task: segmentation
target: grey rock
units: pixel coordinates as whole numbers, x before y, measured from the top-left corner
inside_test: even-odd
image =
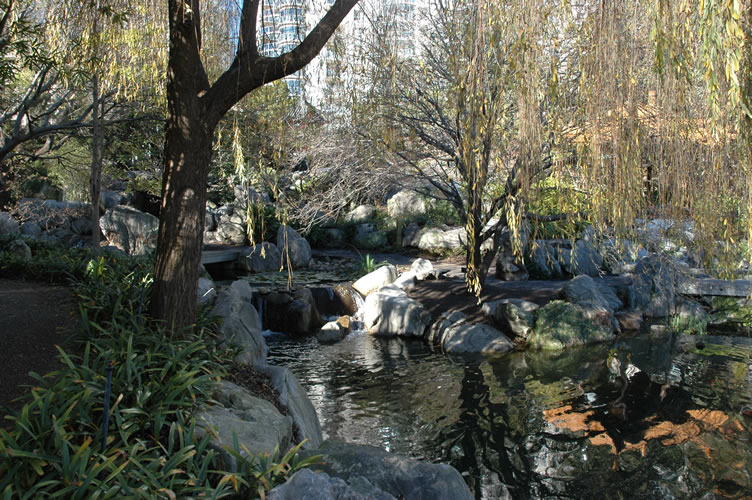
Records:
[[[402,289],[407,291],[417,286],[418,279],[414,271],[406,271],[401,274],[392,284]]]
[[[331,343],[335,343],[343,339],[347,333],[345,327],[337,321],[330,321],[322,326],[320,330],[316,334],[316,338],[318,342],[326,344]]]
[[[605,284],[598,283],[587,275],[579,275],[567,282],[562,289],[562,297],[569,302],[582,305],[586,305],[593,304],[604,308],[612,312],[621,309],[623,306],[622,302],[618,297],[615,291]]]
[[[619,324],[621,331],[636,331],[641,329],[643,324],[643,314],[639,311],[630,310],[628,311],[620,311],[615,313],[615,317]]]
[[[20,233],[24,235],[35,239],[40,237],[42,233],[42,229],[36,222],[32,221],[25,221],[20,227]]]
[[[387,212],[390,217],[395,218],[405,218],[411,216],[426,214],[426,204],[420,195],[414,191],[404,189],[399,191],[387,201]]]
[[[387,235],[385,231],[375,229],[373,224],[359,224],[353,240],[353,243],[356,247],[364,249],[374,249],[383,248],[387,243]]]
[[[555,300],[537,310],[534,331],[528,338],[528,344],[533,348],[547,350],[561,350],[571,347],[610,340],[614,338],[613,327],[611,322],[612,316],[605,308],[597,309],[596,305],[585,310],[581,305]]]
[[[586,275],[596,277],[600,275],[603,264],[603,258],[591,242],[581,239],[576,242],[574,253],[574,262],[571,270],[571,274],[578,275]]]
[[[434,228],[422,229],[419,234],[416,246],[422,250],[435,250],[440,249],[451,250],[463,248],[467,242],[467,237],[465,229],[461,227],[459,228],[450,228],[446,229]]]
[[[200,410],[196,413],[197,433],[200,439],[206,434],[210,434],[210,447],[216,450],[222,459],[226,468],[230,471],[238,471],[237,459],[226,450],[233,448],[234,439],[238,441],[240,455],[248,459],[253,458],[260,454],[272,454],[277,448],[281,454],[289,448],[292,440],[292,418],[283,415],[268,401],[253,396],[243,389],[228,382],[223,382],[220,390],[224,395],[218,396],[230,407],[212,406]]]
[[[508,337],[498,330],[488,325],[482,324],[469,324],[464,322],[460,322],[448,327],[443,337],[442,346],[445,352],[452,354],[477,353],[486,354],[495,354],[507,352],[514,349],[514,345]]]
[[[214,282],[210,279],[204,277],[200,277],[198,281],[198,287],[197,300],[199,305],[212,305],[215,301],[217,297],[217,293],[216,288]]]
[[[426,329],[431,322],[431,317],[420,302],[409,298],[405,292],[396,286],[391,285],[382,288],[378,291],[369,295],[365,301],[363,318],[364,326],[371,335],[389,336],[422,337]]]
[[[708,314],[704,307],[698,301],[685,297],[677,296],[675,313],[683,320],[698,320],[700,321],[707,320]]]
[[[269,376],[272,385],[279,393],[280,402],[286,407],[295,425],[295,440],[298,444],[304,441],[303,449],[315,448],[321,445],[323,439],[320,424],[315,410],[305,390],[291,371],[285,367],[268,365],[256,368],[261,372]]]
[[[418,247],[419,237],[421,230],[420,226],[416,223],[412,222],[406,226],[403,230],[402,235],[402,247]]]
[[[352,288],[364,297],[386,285],[393,283],[398,277],[396,266],[390,265],[380,267],[357,280],[352,286]]]
[[[92,235],[92,223],[90,217],[79,217],[81,218],[76,218],[71,221],[71,230],[74,234],[83,235]]]
[[[676,295],[674,279],[676,272],[675,267],[670,261],[654,255],[638,260],[632,277],[635,291],[635,306],[643,311],[646,317],[667,317],[673,315],[676,309]]]
[[[30,248],[24,241],[20,239],[16,239],[11,242],[9,246],[9,251],[11,255],[14,255],[22,259],[29,260],[32,256],[32,252]]]
[[[360,205],[348,213],[345,217],[345,221],[352,222],[362,222],[373,218],[375,214],[375,207],[368,205]]]
[[[308,451],[304,454],[323,454],[325,463],[316,465],[312,469],[321,471],[332,477],[338,477],[351,484],[366,478],[372,486],[397,498],[403,498],[407,500],[472,500],[473,496],[459,472],[449,465],[425,463],[390,453],[372,446],[352,444],[328,440],[317,450]]]
[[[217,219],[214,215],[210,210],[206,210],[204,217],[204,232],[211,232],[216,231],[217,227]]]
[[[277,246],[272,243],[266,242],[262,242],[251,247],[246,251],[240,253],[239,260],[241,268],[249,272],[259,273],[279,271],[281,267],[282,255]]]
[[[219,330],[221,337],[243,348],[237,357],[237,361],[243,363],[251,365],[258,365],[265,364],[268,350],[262,334],[259,316],[252,302],[253,293],[247,281],[237,280],[219,293],[214,307],[211,314],[223,318]]]
[[[271,500],[397,500],[393,496],[386,493],[370,484],[367,480],[363,479],[368,485],[365,492],[359,492],[340,478],[332,477],[323,472],[316,473],[309,469],[301,469],[292,476],[283,484],[272,489],[266,497]]]
[[[263,305],[263,320],[264,328],[296,335],[308,334],[321,327],[324,323],[318,310],[311,291],[306,287],[299,287],[289,291],[271,291],[262,295]]]
[[[465,321],[466,317],[464,313],[457,311],[444,311],[435,322],[433,322],[426,334],[426,340],[429,344],[436,345],[442,345],[448,329],[457,323]]]
[[[420,258],[412,262],[410,270],[415,273],[417,279],[420,280],[435,279],[436,275],[435,269],[430,261],[426,259]]]
[[[217,238],[225,244],[234,245],[244,245],[247,239],[246,228],[241,224],[233,222],[227,218],[222,217],[216,228]]]
[[[289,226],[283,225],[279,228],[277,235],[277,247],[280,251],[282,255],[282,261],[286,268],[289,263],[293,269],[302,269],[308,267],[312,258],[311,248],[308,242],[299,233]]]
[[[482,305],[482,311],[494,321],[504,332],[508,332],[515,336],[526,339],[533,329],[535,320],[534,313],[540,306],[532,302],[521,299],[501,299],[491,302],[487,302]]]
[[[118,206],[107,211],[99,222],[107,244],[118,248],[130,255],[143,255],[153,251],[156,247],[159,220],[151,214],[141,212],[133,208],[122,206]]]
[[[121,204],[124,198],[122,194],[118,192],[110,190],[103,190],[101,193],[101,203],[105,210],[113,208]]]
[[[19,226],[15,219],[7,212],[0,212],[0,236],[5,235],[15,235],[20,233]]]

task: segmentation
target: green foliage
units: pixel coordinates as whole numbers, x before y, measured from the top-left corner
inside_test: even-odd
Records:
[[[427,225],[436,226],[444,224],[452,226],[457,226],[462,224],[458,213],[454,205],[449,200],[435,200],[431,203],[428,203],[426,213],[423,217],[418,218],[420,223],[421,220]]]
[[[386,261],[376,262],[370,254],[366,254],[361,256],[360,265],[360,270],[362,274],[367,274],[372,272],[379,268],[390,264]]]
[[[679,315],[672,315],[668,322],[668,327],[672,332],[691,335],[703,335],[707,334],[707,328],[708,322],[707,318],[703,318],[687,317],[683,318]]]
[[[552,215],[585,213],[589,212],[590,206],[585,193],[576,189],[572,182],[550,176],[545,179],[534,184],[531,188],[530,198],[528,204],[528,210],[542,216]],[[533,233],[539,239],[570,238],[574,235],[579,233],[588,225],[587,221],[580,217],[571,217],[562,220],[547,222],[530,221]]]
[[[4,498],[123,498],[183,498],[203,496],[221,498],[249,492],[263,492],[286,479],[286,475],[311,462],[296,459],[297,448],[280,459],[277,455],[249,460],[240,472],[233,474],[220,470],[217,453],[208,447],[210,435],[198,439],[193,411],[208,400],[217,382],[236,354],[213,336],[214,325],[208,317],[202,317],[190,333],[176,332],[141,315],[142,302],[149,298],[151,261],[111,255],[101,256],[82,249],[69,250],[34,244],[36,255],[42,258],[24,271],[17,262],[7,267],[6,239],[0,242],[0,261],[18,277],[75,277],[74,293],[79,302],[85,344],[71,353],[58,348],[62,368],[45,376],[32,374],[38,385],[28,394],[22,411],[6,417],[10,422],[9,429],[0,429],[0,494]],[[112,363],[111,407],[106,445],[102,448],[105,388],[108,363]]]
[[[730,324],[748,329],[752,329],[752,305],[742,304],[736,299],[732,297],[713,297],[710,316],[712,324]]]
[[[248,226],[253,236],[251,240],[257,243],[264,241],[276,242],[277,235],[281,222],[278,214],[274,205],[270,204],[254,204],[249,207],[247,217]]]

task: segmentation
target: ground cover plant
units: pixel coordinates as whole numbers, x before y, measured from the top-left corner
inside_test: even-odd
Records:
[[[242,460],[239,472],[225,471],[216,451],[209,448],[209,434],[198,440],[192,411],[209,401],[215,382],[225,376],[235,354],[228,346],[218,342],[212,331],[214,324],[204,310],[191,333],[172,331],[142,314],[151,289],[150,260],[99,254],[83,249],[68,250],[31,243],[39,259],[26,264],[8,254],[8,240],[0,241],[0,277],[71,278],[79,308],[82,341],[73,354],[58,347],[63,368],[46,375],[33,374],[38,386],[32,388],[21,411],[5,417],[11,424],[8,429],[0,429],[0,497],[5,498],[186,498],[200,496],[215,498],[260,496],[307,462],[296,461],[297,447],[282,457],[277,454]],[[105,404],[109,404],[109,430],[105,420]],[[110,394],[106,377],[111,366]],[[241,449],[236,443],[234,454],[239,454]]]

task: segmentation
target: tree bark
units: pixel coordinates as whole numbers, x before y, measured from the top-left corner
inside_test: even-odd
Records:
[[[295,49],[274,58],[259,56],[256,45],[256,18],[260,0],[244,0],[241,14],[237,53],[231,66],[210,86],[200,55],[201,38],[199,0],[168,0],[170,45],[167,80],[168,118],[165,137],[162,200],[154,282],[149,312],[155,319],[164,320],[173,330],[188,327],[195,321],[197,290],[204,224],[207,184],[214,130],[225,113],[240,99],[254,89],[298,71],[314,58],[358,0],[337,0],[321,20]]]
[[[92,231],[91,242],[93,248],[99,248],[100,244],[100,234],[101,232],[99,219],[100,211],[101,183],[103,155],[103,126],[101,122],[100,111],[102,108],[100,101],[100,84],[98,76],[92,77],[92,101],[93,105],[92,124],[92,161],[90,175],[91,220]]]

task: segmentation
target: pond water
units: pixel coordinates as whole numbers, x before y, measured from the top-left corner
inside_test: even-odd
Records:
[[[372,445],[427,461],[449,463],[461,472],[477,498],[748,498],[752,488],[752,448],[750,442],[752,395],[752,340],[733,337],[699,337],[644,333],[612,343],[559,353],[521,352],[500,357],[451,359],[420,341],[375,338],[357,331],[336,345],[319,345],[314,338],[294,339],[278,334],[267,335],[271,363],[289,366],[306,388],[320,419],[325,437]]]

